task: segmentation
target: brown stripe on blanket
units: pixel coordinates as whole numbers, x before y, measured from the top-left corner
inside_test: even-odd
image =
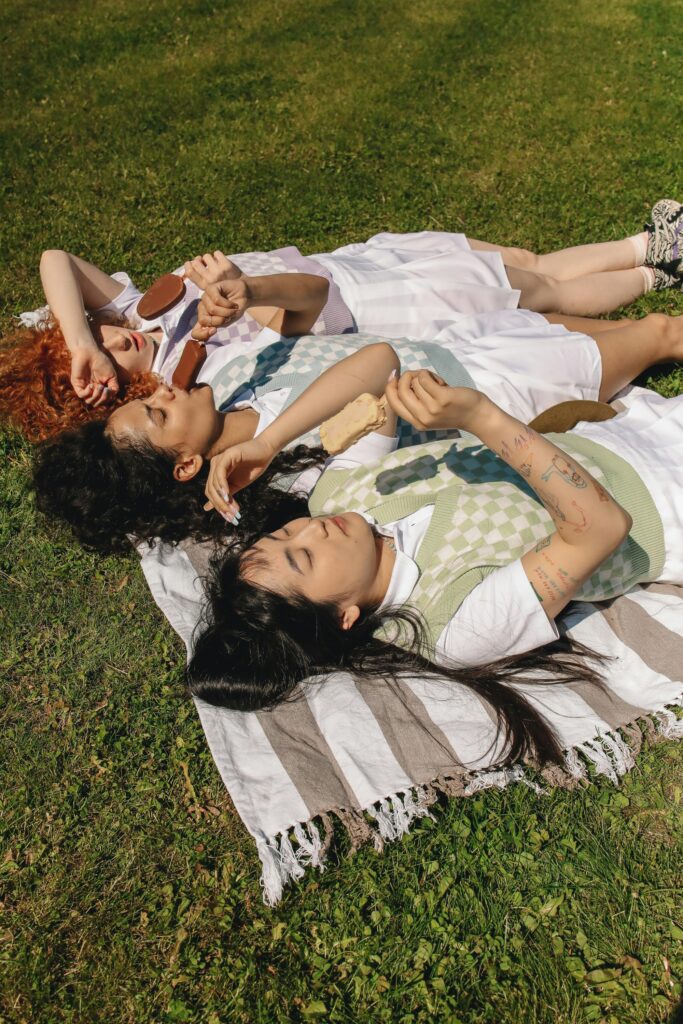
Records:
[[[215,547],[211,541],[200,542],[190,539],[181,542],[178,546],[187,556],[194,570],[198,576],[203,577],[207,576],[209,571],[209,562],[214,553]]]
[[[659,595],[672,596],[677,598],[683,601],[683,587],[674,584],[664,583],[653,583],[643,586],[641,589],[648,593],[652,592],[655,596]]]
[[[302,699],[282,704],[268,711],[255,712],[259,721],[282,765],[307,807],[311,817],[337,807],[359,810],[358,801],[324,736],[319,728],[306,699]]]
[[[618,639],[633,650],[637,655],[649,668],[673,681],[683,680],[683,637],[669,629],[643,608],[635,602],[626,597],[601,605],[601,613]]]
[[[407,684],[399,680],[394,683],[379,683],[373,680],[356,680],[355,685],[375,718],[391,751],[407,776],[416,784],[422,784],[449,770],[458,769],[463,770],[463,766],[442,730],[428,714],[424,705]]]
[[[567,688],[581,697],[597,716],[609,724],[611,729],[618,728],[650,713],[650,709],[644,709],[630,704],[622,699],[613,691],[609,689],[603,689],[597,685],[589,682],[567,684]]]

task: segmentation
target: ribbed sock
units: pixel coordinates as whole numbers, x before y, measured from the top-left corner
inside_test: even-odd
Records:
[[[641,265],[636,268],[642,273],[644,281],[644,294],[654,289],[655,282],[655,276],[653,268]]]
[[[634,267],[640,267],[644,262],[646,254],[649,235],[647,231],[643,231],[627,239],[631,244],[634,250],[635,256]]]

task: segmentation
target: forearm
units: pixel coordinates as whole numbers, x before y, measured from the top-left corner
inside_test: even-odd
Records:
[[[260,435],[276,453],[290,443],[338,412],[349,402],[366,392],[379,396],[384,393],[387,380],[392,371],[400,368],[399,358],[390,344],[384,342],[367,346],[328,369],[287,409]],[[393,431],[395,420],[392,410],[388,410],[388,428]]]
[[[243,276],[249,297],[249,307],[275,307],[294,312],[305,312],[315,309],[317,316],[327,300],[329,288],[327,280],[320,276],[302,273],[292,273],[257,276]]]
[[[537,495],[553,519],[559,535],[566,544],[584,546],[592,542],[604,547],[631,527],[630,516],[578,462],[546,438],[503,411],[482,395],[481,411],[466,429],[470,430],[522,476]]]
[[[630,516],[585,468],[547,439],[500,410],[489,402],[489,409],[476,426],[468,427],[527,481],[552,517],[556,531],[523,555],[521,564],[529,582],[548,617],[553,620],[576,595],[582,586],[627,536],[632,524]]]
[[[115,298],[124,286],[89,263],[62,250],[47,250],[42,256],[40,266],[41,281],[46,300],[54,317],[59,324],[68,348],[73,352],[76,347],[96,347],[87,321],[86,310],[99,308]]]

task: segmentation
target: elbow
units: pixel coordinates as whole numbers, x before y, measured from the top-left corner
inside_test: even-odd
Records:
[[[620,506],[617,514],[615,514],[609,530],[605,530],[603,534],[603,538],[607,552],[606,557],[609,557],[625,541],[629,534],[633,524],[632,516]]]
[[[387,375],[394,370],[400,371],[400,359],[393,346],[388,342],[378,342],[372,346],[381,360],[387,371]]]

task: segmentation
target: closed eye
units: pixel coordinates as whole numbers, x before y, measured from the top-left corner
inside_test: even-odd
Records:
[[[145,404],[145,407],[149,420],[159,426],[163,426],[166,420],[167,416],[166,412],[162,409]]]

